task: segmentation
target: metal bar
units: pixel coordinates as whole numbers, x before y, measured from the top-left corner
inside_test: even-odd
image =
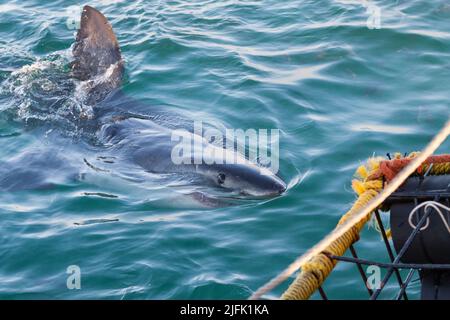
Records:
[[[438,195],[442,198],[449,198],[450,196],[450,192],[446,189],[442,189],[444,190],[423,191],[403,192],[398,192],[394,193],[387,199],[385,200],[389,203],[395,200],[411,200],[415,198],[433,198],[437,196],[435,195]]]
[[[384,226],[379,213],[379,209],[375,210],[375,216],[382,235],[383,240],[384,242],[391,262],[394,262],[394,257],[392,249],[385,231]],[[398,269],[392,269],[395,273],[396,277],[399,284],[400,288],[402,287],[403,283],[400,273]],[[409,300],[405,292],[402,297],[406,300]],[[392,271],[390,275],[389,273],[389,277],[386,278],[386,282],[387,281],[392,273]],[[376,296],[380,295],[378,293]],[[379,288],[382,289],[382,287]]]
[[[403,255],[409,247],[411,244],[416,235],[420,232],[420,229],[427,219],[431,212],[428,207],[428,209],[424,211],[426,212],[425,213],[420,220],[411,234],[394,260],[393,263],[396,264],[398,263]],[[381,287],[377,289],[371,297],[371,300],[376,300],[379,295],[384,287],[387,281],[394,271],[394,268],[390,267],[392,268],[388,269],[387,273],[381,283]]]
[[[401,300],[401,298],[403,294],[403,292],[406,292],[407,287],[409,284],[416,270],[415,269],[411,269],[408,274],[403,285],[400,290],[396,298],[396,300]]]
[[[320,296],[321,294],[322,299],[324,300],[328,300],[327,295],[326,296],[325,292],[321,286],[320,285],[318,289]]]
[[[364,282],[364,285],[368,291],[370,297],[373,293],[372,289],[369,288],[367,284],[367,277],[362,267],[362,264],[358,262],[356,262],[358,270]],[[349,248],[352,255],[355,260],[359,259],[355,249],[353,245],[349,245],[351,246]]]
[[[412,269],[416,270],[420,269],[435,270],[450,270],[450,264],[417,264],[395,263],[385,263],[368,260],[359,258],[357,259],[348,257],[340,256],[333,255],[328,253],[323,253],[331,259],[340,261],[345,262],[354,263],[358,263],[362,265],[374,265],[383,268],[407,269]]]
[[[431,171],[432,167],[433,169],[434,163],[431,163],[429,167],[425,173],[424,176],[428,176]]]

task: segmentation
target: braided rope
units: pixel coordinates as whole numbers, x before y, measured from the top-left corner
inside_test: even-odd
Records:
[[[366,183],[353,182],[353,187],[360,195],[354,206],[341,220],[336,228],[328,235],[303,255],[299,257],[277,276],[256,291],[249,299],[257,299],[284,281],[301,267],[303,269],[291,285],[282,296],[283,299],[307,299],[320,285],[332,270],[335,263],[326,261],[324,252],[343,254],[339,252],[346,246],[345,251],[349,245],[358,239],[360,230],[369,219],[372,212],[378,207],[394,192],[403,184],[405,180],[421,166],[426,165],[428,159],[446,139],[450,134],[450,121],[448,121],[443,128],[426,147],[421,153],[415,154],[403,164],[398,173],[384,188],[377,190],[380,182],[369,183],[367,181],[383,179],[382,175],[374,177],[374,170],[381,168],[380,163],[375,160],[369,161],[370,173],[366,167],[358,169],[358,174],[363,177]],[[443,165],[429,171],[438,172],[435,170],[447,170],[447,166]]]

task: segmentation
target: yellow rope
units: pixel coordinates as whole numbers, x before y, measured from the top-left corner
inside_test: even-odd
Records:
[[[249,299],[257,299],[284,281],[301,267],[301,272],[283,295],[282,299],[307,299],[320,285],[333,269],[335,263],[322,253],[326,252],[342,255],[351,243],[358,239],[360,230],[370,217],[371,213],[377,208],[396,190],[403,184],[405,180],[421,166],[429,156],[431,156],[450,134],[450,121],[448,121],[421,153],[410,155],[414,159],[405,167],[383,188],[379,189],[379,182],[369,183],[366,179],[379,163],[376,158],[369,160],[368,165],[363,168],[359,167],[357,173],[361,179],[353,181],[353,187],[360,196],[350,211],[345,214],[335,229],[307,252],[299,257],[277,276],[255,291]],[[445,165],[436,165],[436,168],[431,168],[429,173],[433,174],[450,168]],[[400,159],[400,154],[395,156]]]
[[[365,218],[361,220],[345,233],[334,241],[322,252],[303,265],[301,271],[295,280],[284,293],[280,298],[287,300],[304,300],[309,298],[323,282],[333,269],[337,262],[327,257],[323,252],[338,256],[343,255],[352,244],[359,239],[359,234],[364,225],[370,218],[370,213]],[[352,181],[352,187],[359,196],[349,211],[343,215],[338,224],[338,226],[342,224],[370,202],[382,190],[383,184],[381,180],[366,180],[370,173],[377,169],[380,159],[369,159],[367,166],[360,166],[356,172],[360,179]]]
[[[433,165],[430,171],[429,172],[430,175],[439,175],[448,174],[450,171],[450,162],[446,162],[442,163],[434,164]],[[421,169],[423,173],[424,172],[427,172],[430,166],[431,165],[424,164]]]
[[[371,217],[371,213],[369,213],[344,234],[333,242],[321,253],[315,256],[309,261],[303,265],[301,271],[293,282],[281,297],[281,299],[290,300],[304,300],[310,297],[324,281],[333,269],[337,262],[329,258],[324,252],[337,256],[342,256],[349,247],[359,239],[359,234],[364,225]],[[352,188],[359,197],[349,211],[343,215],[339,222],[337,228],[349,219],[362,208],[363,208],[383,190],[383,182],[381,179],[377,180],[367,180],[379,167],[379,163],[384,159],[380,158],[370,158],[366,164],[359,167],[356,171],[357,179],[352,181]],[[430,165],[423,164],[421,167],[423,173],[427,172],[432,175],[450,174],[450,163],[439,163],[433,165],[430,170]],[[419,153],[413,152],[407,158],[415,158]],[[401,159],[401,154],[395,154],[395,159]],[[390,236],[390,230],[387,230],[387,235]]]

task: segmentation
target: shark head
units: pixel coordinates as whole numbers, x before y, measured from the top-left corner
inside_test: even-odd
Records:
[[[181,131],[176,134],[186,139],[175,139],[171,148],[172,150],[171,158],[174,163],[179,165],[184,163],[189,167],[193,167],[196,173],[217,187],[225,189],[233,194],[244,196],[267,198],[281,195],[287,188],[286,183],[268,168],[258,165],[250,160],[243,154],[234,148],[226,148],[220,143],[211,143],[206,139],[200,135],[194,134],[187,131]]]
[[[225,164],[203,164],[197,166],[197,171],[211,181],[214,185],[237,193],[244,196],[265,197],[273,197],[281,195],[287,189],[285,182],[280,178],[269,170],[258,166],[252,163],[248,162],[247,163]]]

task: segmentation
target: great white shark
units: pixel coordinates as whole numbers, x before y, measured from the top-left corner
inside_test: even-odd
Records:
[[[286,189],[286,183],[274,173],[247,159],[239,152],[212,144],[201,136],[193,132],[185,131],[186,138],[191,139],[196,147],[214,152],[206,152],[210,158],[198,163],[194,160],[196,149],[183,157],[190,158],[182,163],[173,163],[173,150],[178,142],[173,140],[173,127],[167,126],[151,119],[127,114],[127,105],[138,105],[142,103],[125,95],[121,90],[125,67],[118,41],[111,25],[103,14],[91,6],[84,6],[81,16],[80,26],[72,50],[74,59],[71,64],[71,74],[80,84],[77,90],[82,91],[85,103],[93,108],[95,116],[81,121],[83,125],[92,129],[100,142],[108,147],[110,153],[143,168],[146,172],[158,174],[182,174],[197,178],[206,183],[244,196],[273,197],[282,194]],[[223,157],[224,153],[226,158],[235,158],[234,163],[226,163],[213,157]],[[206,195],[195,193],[195,199],[206,202],[210,201]],[[152,108],[145,105],[146,109]]]

